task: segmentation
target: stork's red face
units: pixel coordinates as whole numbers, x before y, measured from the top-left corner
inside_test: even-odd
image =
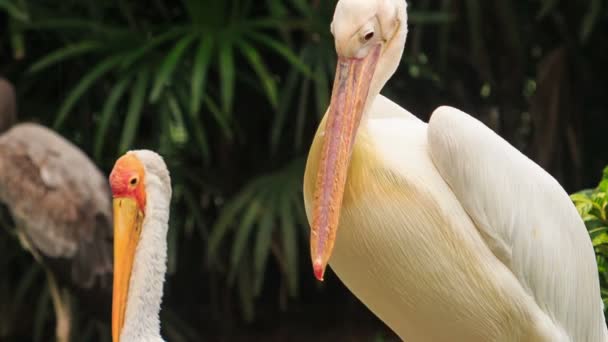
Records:
[[[139,208],[143,212],[145,212],[146,200],[146,195],[144,185],[144,179],[145,173],[144,166],[134,153],[128,153],[117,160],[113,169],[110,175],[110,182],[112,193],[114,198],[131,198],[135,200]]]
[[[112,317],[112,334],[114,342],[119,342],[125,318],[130,280],[135,254],[142,230],[146,206],[146,193],[144,183],[145,170],[143,165],[134,153],[128,153],[118,159],[110,175],[110,183],[113,195],[114,245],[114,271]]]

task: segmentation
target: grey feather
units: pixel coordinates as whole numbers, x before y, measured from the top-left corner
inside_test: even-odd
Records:
[[[112,271],[112,249],[111,208],[109,187],[106,178],[87,156],[74,145],[48,128],[36,124],[24,123],[13,127],[0,137],[0,200],[7,205],[18,227],[22,229],[30,249],[45,258],[64,259],[69,262],[72,279],[81,287],[87,288],[94,285],[96,277],[109,275]]]

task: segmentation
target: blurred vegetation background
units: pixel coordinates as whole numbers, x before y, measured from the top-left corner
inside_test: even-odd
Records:
[[[308,227],[304,213],[301,189],[305,157],[315,129],[327,106],[336,60],[329,28],[335,0],[130,0],[0,0],[0,73],[17,85],[20,121],[35,121],[53,128],[78,145],[108,174],[117,156],[130,148],[152,148],[164,155],[171,170],[174,192],[169,243],[169,265],[162,312],[163,335],[170,341],[227,340],[327,340],[380,341],[395,338],[329,271],[323,284],[315,282],[308,258]],[[382,93],[426,121],[437,105],[449,104],[476,116],[554,175],[569,192],[594,187],[607,161],[608,85],[608,0],[559,1],[555,0],[410,0],[409,5],[410,32],[402,65]],[[54,317],[43,273],[8,230],[0,232],[0,341],[48,341],[54,334]],[[598,252],[601,272],[605,272],[606,245],[606,184],[574,196],[589,226]],[[77,341],[109,341],[109,325],[77,313]]]

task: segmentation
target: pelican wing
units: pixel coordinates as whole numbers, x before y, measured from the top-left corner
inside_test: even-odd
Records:
[[[47,128],[33,124],[22,124],[14,127],[0,137],[0,199],[7,205],[18,228],[22,240],[35,255],[41,257],[61,275],[70,276],[78,286],[86,288],[93,286],[98,276],[103,278],[105,285],[110,285],[109,278],[112,272],[111,217],[110,195],[106,179],[93,163],[77,147]]]
[[[576,341],[602,341],[607,340],[596,264],[592,245],[584,224],[566,192],[552,176],[476,119],[456,109],[449,107],[439,107],[431,116],[428,133],[429,151],[437,168],[476,225],[480,234],[494,253],[514,274],[543,310]]]

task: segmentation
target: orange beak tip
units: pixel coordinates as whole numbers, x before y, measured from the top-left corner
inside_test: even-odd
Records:
[[[313,268],[315,276],[317,279],[317,280],[321,281],[325,280],[323,279],[325,268],[325,266],[321,260],[317,259],[313,264]]]

